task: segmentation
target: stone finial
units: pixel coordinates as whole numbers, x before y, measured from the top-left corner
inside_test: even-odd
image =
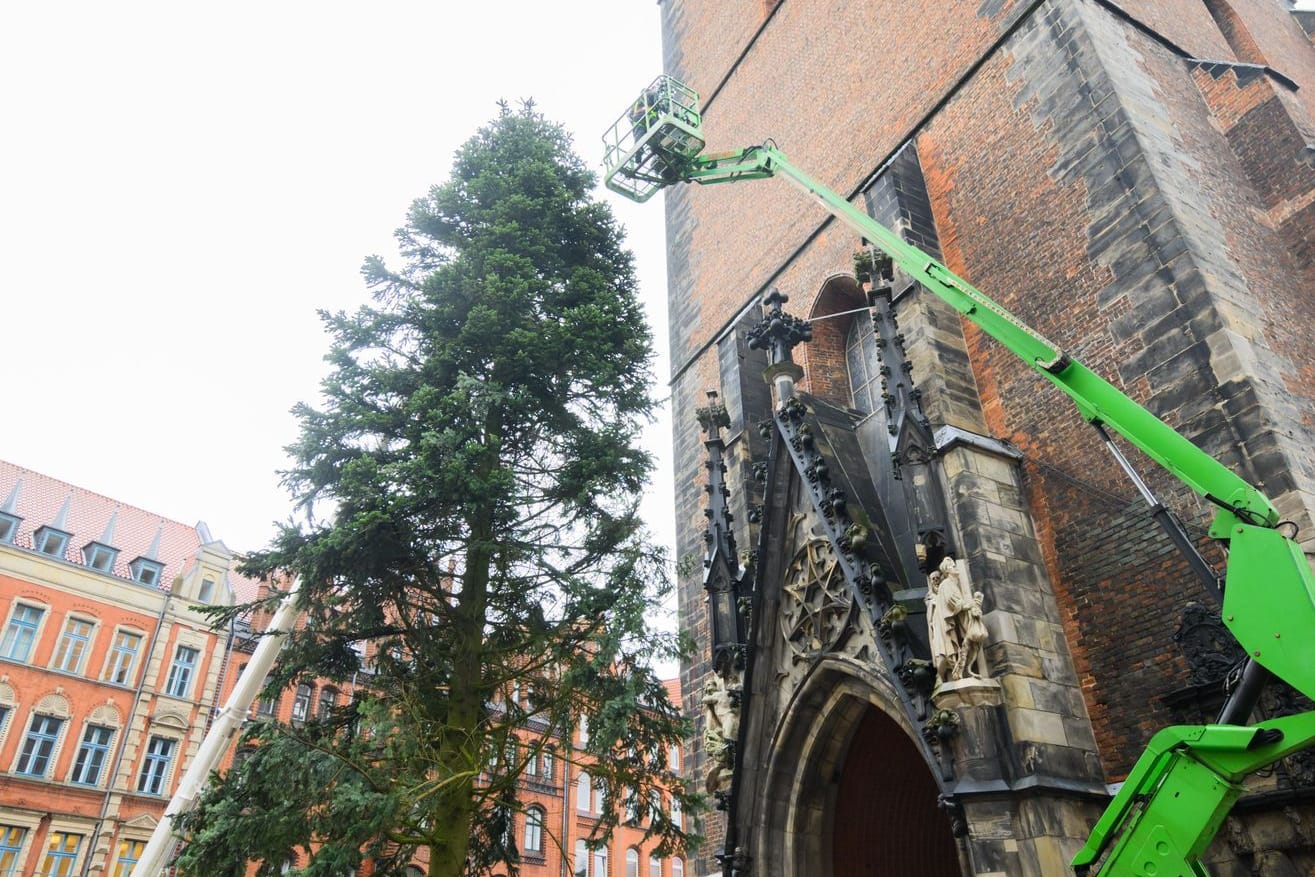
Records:
[[[763,320],[748,331],[747,336],[749,349],[766,349],[769,353],[769,359],[772,364],[791,361],[791,350],[799,343],[810,341],[812,337],[811,324],[783,311],[781,306],[790,299],[774,286],[762,303],[768,308]]]
[[[708,406],[696,408],[696,416],[700,425],[707,434],[709,440],[716,440],[720,438],[720,429],[730,427],[729,415],[725,406],[719,403],[719,394],[714,390],[708,390],[706,394],[709,402]]]
[[[783,311],[781,306],[790,299],[774,286],[762,303],[769,308],[762,321],[748,331],[747,340],[750,350],[764,349],[768,352],[769,366],[764,375],[765,379],[775,387],[779,404],[784,404],[793,397],[794,382],[803,376],[803,371],[792,361],[791,352],[795,345],[812,340],[811,324]]]

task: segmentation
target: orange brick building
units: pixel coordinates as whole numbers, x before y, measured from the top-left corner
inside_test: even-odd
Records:
[[[127,875],[159,818],[186,765],[207,730],[218,692],[232,686],[232,634],[212,631],[198,608],[249,598],[255,584],[235,574],[235,554],[201,524],[189,526],[8,463],[0,462],[0,761],[0,876]]]
[[[9,463],[0,462],[0,771],[0,877],[127,877],[210,725],[210,718],[230,694],[268,618],[259,615],[226,631],[212,631],[201,607],[249,601],[262,593],[260,584],[236,573],[237,555],[200,524],[188,526]],[[640,826],[622,826],[604,851],[584,851],[583,842],[596,820],[602,797],[570,755],[572,740],[533,746],[543,733],[531,725],[520,736],[518,759],[527,761],[519,812],[512,827],[527,877],[569,874],[591,877],[685,877],[683,860],[654,858]],[[296,723],[351,699],[355,686],[370,684],[367,672],[356,682],[300,684],[275,699],[253,703],[251,713]],[[423,854],[413,864],[414,877],[427,873]],[[679,682],[667,683],[673,702],[679,703]],[[679,766],[683,754],[677,749],[669,755]]]

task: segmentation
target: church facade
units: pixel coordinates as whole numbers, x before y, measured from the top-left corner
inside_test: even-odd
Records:
[[[713,801],[694,875],[1060,875],[1153,732],[1169,724],[1212,721],[1241,656],[1219,623],[1214,578],[1225,558],[1205,535],[1213,507],[1129,446],[1115,442],[1144,483],[1138,484],[1064,396],[780,180],[667,190],[673,385],[681,620],[700,650],[681,673],[686,709],[699,718],[685,766]],[[986,0],[976,3],[797,0],[662,0],[666,72],[700,91],[710,150],[773,142],[795,163],[973,283],[1267,494],[1308,541],[1315,533],[1315,342],[1312,337],[1315,224],[1315,48],[1282,0]],[[1296,755],[1253,782],[1206,855],[1216,875],[1285,875],[1315,870],[1315,761]],[[1258,709],[1267,716],[1311,707],[1293,691],[1273,685]],[[1191,561],[1170,535],[1174,529],[1203,559]],[[1167,527],[1151,516],[1160,503],[1173,513]]]

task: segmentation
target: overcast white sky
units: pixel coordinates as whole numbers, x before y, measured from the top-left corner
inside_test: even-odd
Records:
[[[0,457],[184,522],[206,521],[215,535],[239,551],[263,545],[291,505],[275,474],[296,431],[288,407],[316,397],[327,342],[314,311],[355,307],[368,298],[357,269],[367,254],[393,255],[392,235],[412,200],[446,177],[453,150],[496,112],[496,100],[533,97],[546,115],[574,132],[579,153],[597,164],[602,134],[660,69],[659,10],[654,0],[323,2],[5,2],[0,13],[0,371],[6,386]],[[636,205],[608,196],[631,234],[660,349],[665,353],[665,263],[660,202]],[[670,475],[662,471],[647,504],[651,522],[671,538]],[[650,445],[668,457],[669,429],[665,421],[650,431]],[[657,366],[665,398],[666,359]]]

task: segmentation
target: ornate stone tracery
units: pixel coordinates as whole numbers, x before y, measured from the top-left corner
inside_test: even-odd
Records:
[[[814,538],[807,541],[796,553],[788,567],[782,589],[781,624],[792,666],[807,661],[836,647],[848,628],[854,606],[851,592],[828,539]]]

